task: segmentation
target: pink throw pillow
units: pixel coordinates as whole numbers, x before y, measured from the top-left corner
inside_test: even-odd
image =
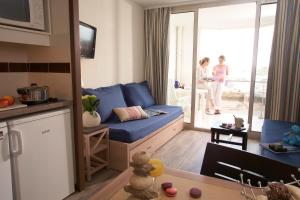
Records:
[[[134,120],[143,119],[148,118],[148,116],[146,112],[140,107],[142,106],[131,106],[133,107],[116,108],[113,109],[113,112],[117,115],[121,122],[124,122]]]

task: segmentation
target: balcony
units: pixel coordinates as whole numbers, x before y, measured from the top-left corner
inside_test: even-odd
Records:
[[[214,115],[212,110],[210,115],[205,112],[205,96],[206,90],[198,89],[196,91],[195,119],[195,127],[199,128],[210,129],[211,125],[217,121],[221,122],[232,123],[234,119],[233,115],[244,118],[245,122],[249,121],[248,120],[249,106],[250,80],[244,80],[230,79],[226,81],[222,97],[222,109],[220,115]],[[255,88],[254,103],[252,119],[252,130],[260,132],[263,123],[265,106],[266,87],[267,83],[266,79],[261,79],[256,81]],[[180,89],[176,89],[169,83],[169,91],[173,89],[173,92],[169,92],[168,101],[169,104],[182,106],[185,113],[185,122],[191,122],[191,88]]]

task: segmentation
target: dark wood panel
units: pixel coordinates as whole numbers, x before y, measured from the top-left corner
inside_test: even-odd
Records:
[[[49,63],[49,72],[56,73],[70,73],[70,63]]]
[[[28,72],[28,67],[27,63],[9,63],[9,71],[12,72]]]
[[[74,121],[74,133],[75,147],[76,169],[76,186],[77,190],[82,191],[85,187],[85,172],[84,161],[82,133],[83,132],[82,119],[81,86],[81,76],[80,55],[80,51],[79,28],[79,4],[78,0],[69,0],[70,27],[70,32],[71,54],[72,79],[73,93],[73,99]]]
[[[49,63],[29,63],[29,71],[32,72],[48,72],[49,70]]]
[[[9,72],[9,67],[7,66],[9,66],[7,62],[0,62],[0,72]]]
[[[3,72],[33,72],[52,73],[70,73],[71,69],[70,68],[70,63],[14,63],[0,62],[0,73]]]

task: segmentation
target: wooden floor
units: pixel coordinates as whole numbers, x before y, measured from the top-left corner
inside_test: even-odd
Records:
[[[116,177],[121,173],[119,172],[114,170],[108,169],[104,169],[92,176],[92,181],[87,183],[85,190],[79,193],[77,192],[74,194],[64,199],[65,200],[87,200],[95,193],[108,184]]]
[[[178,169],[194,173],[200,173],[203,158],[206,146],[206,143],[210,141],[210,133],[190,130],[184,130],[176,136],[156,152],[151,158],[157,158],[162,160],[166,167]],[[86,200],[93,194],[109,183],[112,179],[119,175],[119,172],[112,170],[103,170],[93,176],[92,182],[88,183],[87,188],[83,192],[75,194],[64,200]],[[254,153],[259,153],[259,141],[248,139],[248,147],[247,151]],[[227,145],[232,147],[241,149],[241,146]],[[240,141],[240,138],[233,138],[233,141]]]
[[[195,173],[200,173],[201,168],[206,146],[206,143],[210,141],[211,134],[206,132],[202,132],[190,130],[184,130],[166,144],[155,153],[152,157],[157,158],[162,160],[166,167],[178,169]],[[257,154],[259,153],[259,141],[250,139],[248,139],[248,146],[247,151]],[[231,145],[225,145],[236,148],[241,149],[241,146]],[[241,138],[233,138],[232,141],[237,141],[241,142]]]

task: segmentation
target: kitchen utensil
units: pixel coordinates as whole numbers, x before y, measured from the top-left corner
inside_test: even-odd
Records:
[[[31,86],[17,89],[17,92],[20,96],[20,101],[21,103],[29,105],[33,105],[43,103],[48,101],[49,97],[49,90],[48,86],[39,86],[35,83],[32,83]]]

